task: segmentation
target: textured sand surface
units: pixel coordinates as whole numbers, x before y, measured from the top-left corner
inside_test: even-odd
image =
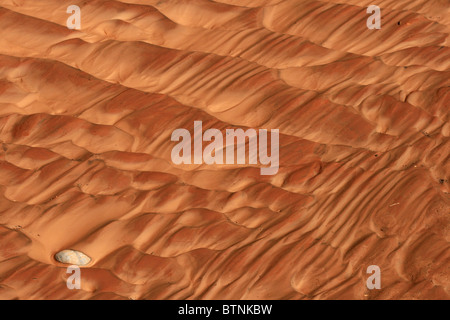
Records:
[[[0,0],[0,299],[450,299],[450,0],[325,0],[321,1],[297,0],[128,0],[122,1]],[[178,128],[192,129],[194,120],[203,120],[203,128],[260,128],[280,130],[280,169],[275,176],[260,176],[260,165],[173,165],[171,133]],[[65,249],[79,250],[93,259],[82,271],[81,290],[68,290],[65,265],[55,261],[54,254]],[[381,270],[381,290],[366,289],[366,267],[377,264]],[[66,28],[68,5],[80,5],[82,26],[80,31]],[[381,7],[381,30],[368,30],[366,8],[372,4]]]

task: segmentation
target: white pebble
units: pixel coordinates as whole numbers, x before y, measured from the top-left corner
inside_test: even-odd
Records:
[[[55,259],[60,262],[62,263],[83,266],[88,264],[91,260],[91,258],[83,253],[79,251],[73,250],[62,250],[55,255]]]

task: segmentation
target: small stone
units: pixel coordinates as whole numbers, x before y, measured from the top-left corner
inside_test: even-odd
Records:
[[[88,264],[91,260],[91,258],[83,253],[79,251],[73,250],[62,250],[55,255],[55,259],[60,262],[66,264],[76,265],[83,266]]]

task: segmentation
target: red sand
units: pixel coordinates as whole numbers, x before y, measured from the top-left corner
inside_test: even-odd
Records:
[[[84,1],[81,31],[67,29],[67,3],[59,0],[0,0],[0,221],[0,299],[450,299],[450,183],[450,2],[446,0],[381,1],[364,3],[354,0],[329,1],[271,0],[168,0]],[[280,169],[275,176],[260,176],[260,165],[174,165],[171,160],[171,133],[178,128],[192,129],[193,121],[202,120],[204,128],[257,128],[280,129]],[[68,290],[66,267],[53,259],[56,252],[66,249],[80,250],[93,259],[82,271],[81,290]],[[382,7],[382,29],[368,30],[366,7],[372,3]],[[367,266],[378,265],[381,270],[381,290],[367,290]]]

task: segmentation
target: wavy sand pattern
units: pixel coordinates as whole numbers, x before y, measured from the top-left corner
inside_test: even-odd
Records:
[[[71,1],[49,0],[0,0],[0,253],[0,299],[10,299],[450,299],[450,271],[450,0],[357,1],[353,0],[181,0]],[[195,120],[203,121],[203,128],[260,128],[280,130],[280,169],[275,176],[260,176],[260,165],[173,165],[171,132],[178,128],[191,129]],[[92,257],[91,265],[83,268],[81,290],[68,290],[66,268],[53,257],[62,249],[77,249]],[[381,268],[382,290],[366,289],[366,267],[375,264]],[[382,9],[382,29],[370,31],[366,26],[368,5],[375,4]],[[71,3],[82,7],[82,30],[67,29],[67,8]]]

